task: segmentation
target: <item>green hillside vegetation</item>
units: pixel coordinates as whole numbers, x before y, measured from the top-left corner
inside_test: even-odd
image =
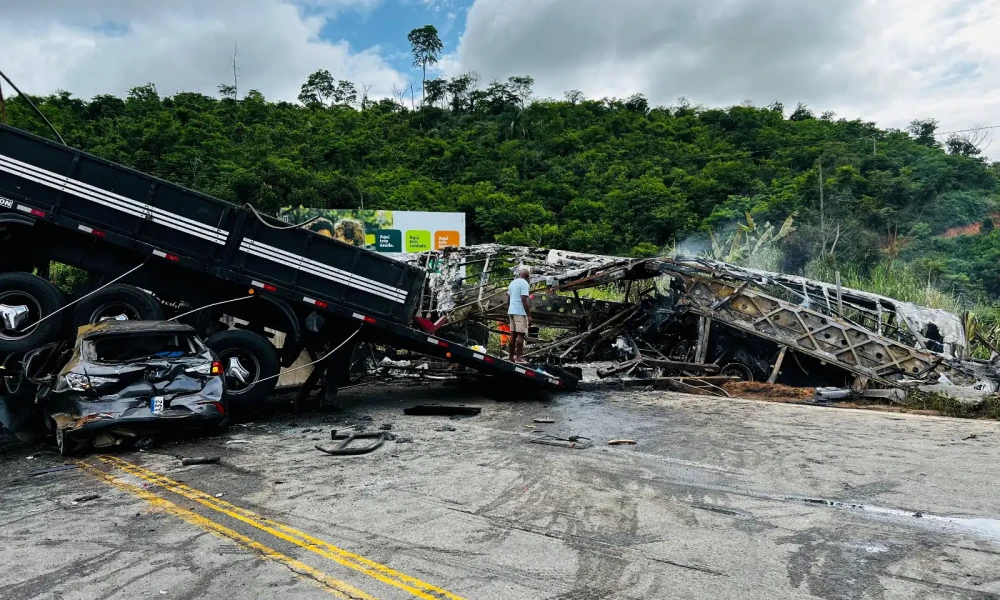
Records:
[[[585,252],[643,256],[671,251],[709,252],[713,243],[728,245],[740,224],[780,226],[793,214],[794,230],[768,242],[770,267],[794,273],[823,274],[839,268],[863,283],[875,267],[905,271],[922,289],[937,288],[966,304],[1000,295],[1000,240],[990,221],[978,235],[945,239],[937,237],[948,228],[979,222],[999,208],[1000,166],[981,159],[978,148],[965,138],[937,136],[934,121],[915,121],[909,131],[882,130],[870,123],[778,105],[707,108],[681,100],[670,106],[651,106],[641,94],[624,99],[588,99],[573,91],[560,100],[533,99],[531,77],[515,77],[483,86],[475,75],[427,81],[425,108],[408,95],[371,101],[355,85],[319,71],[305,83],[299,103],[271,102],[255,90],[238,99],[230,86],[221,86],[221,99],[193,92],[162,97],[152,84],[135,87],[125,98],[103,95],[85,101],[65,92],[33,99],[72,146],[234,202],[272,213],[284,206],[385,209],[466,212],[469,241],[549,246]],[[51,134],[19,96],[6,102],[10,124],[50,138]],[[746,262],[755,249],[748,244],[729,258]]]

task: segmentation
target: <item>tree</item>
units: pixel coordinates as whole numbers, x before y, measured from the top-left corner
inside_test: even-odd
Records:
[[[237,90],[235,86],[230,85],[223,83],[218,86],[218,90],[221,96],[225,99],[230,99],[235,100],[237,95]]]
[[[789,116],[789,120],[794,121],[802,121],[815,119],[814,113],[804,104],[800,102],[797,106],[793,113]]]
[[[571,104],[575,105],[580,103],[585,100],[585,96],[583,92],[579,90],[571,90],[564,93],[565,100]]]
[[[975,124],[966,131],[955,133],[951,135],[945,144],[950,154],[972,157],[978,156],[991,145],[993,138],[993,129],[985,127],[979,124]]]
[[[970,157],[974,157],[982,153],[973,143],[967,139],[956,135],[951,135],[944,144],[949,154]]]
[[[443,78],[437,78],[425,82],[424,84],[426,103],[432,107],[444,101],[448,91],[448,81]]]
[[[301,88],[298,100],[305,105],[325,104],[329,98],[333,97],[336,91],[337,83],[329,71],[325,69],[321,69],[311,74]]]
[[[625,100],[623,105],[625,109],[643,115],[647,114],[649,110],[649,105],[648,101],[643,94],[634,94]]]
[[[508,79],[509,89],[516,102],[523,108],[531,96],[534,79],[529,76],[513,76]]]
[[[447,83],[446,90],[451,97],[451,105],[453,110],[457,112],[467,109],[471,112],[473,108],[472,95],[479,83],[479,77],[478,73],[470,72],[453,78]]]
[[[352,82],[344,80],[338,81],[331,94],[333,103],[339,105],[352,105],[357,102],[358,94],[356,87]]]
[[[938,143],[935,137],[935,133],[939,122],[935,119],[925,119],[921,120],[912,120],[907,129],[909,133],[913,136],[915,143],[930,147],[937,147]]]
[[[426,77],[427,65],[436,64],[443,49],[443,44],[434,25],[427,25],[423,27],[414,29],[409,33],[407,38],[411,45],[411,51],[414,58],[413,66],[422,68],[422,87],[426,87]],[[423,98],[426,102],[426,90],[422,89]]]
[[[369,97],[370,91],[374,85],[361,82],[361,94],[360,109],[364,112],[371,104]]]

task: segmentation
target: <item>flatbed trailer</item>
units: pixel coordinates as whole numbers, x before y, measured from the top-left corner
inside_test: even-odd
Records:
[[[82,318],[79,306],[91,306],[108,291],[100,287],[127,273],[120,283],[151,293],[168,314],[192,325],[206,338],[221,334],[218,318],[222,313],[240,320],[245,331],[266,337],[273,331],[285,333],[278,359],[287,368],[304,349],[316,358],[338,344],[344,347],[329,358],[330,373],[346,373],[353,344],[362,339],[436,356],[509,381],[556,388],[572,387],[577,382],[571,375],[513,363],[430,333],[415,325],[414,318],[425,284],[425,271],[380,254],[262,216],[249,206],[241,207],[7,126],[0,125],[0,310],[5,313],[0,330],[0,356],[7,366],[13,355],[49,341],[56,327],[31,325],[45,318],[71,321],[61,326],[63,335]],[[85,270],[90,281],[84,290],[95,294],[59,316],[41,306],[27,308],[27,321],[14,325],[25,305],[4,304],[23,276],[11,278],[9,273],[37,273],[45,279],[53,262]],[[257,378],[268,374],[258,369]]]

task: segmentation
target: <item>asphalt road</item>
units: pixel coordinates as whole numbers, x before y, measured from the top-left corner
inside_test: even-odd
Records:
[[[545,401],[495,402],[464,389],[424,386],[366,388],[345,392],[345,414],[277,415],[232,428],[225,437],[158,444],[145,452],[85,457],[74,469],[32,477],[29,471],[64,462],[47,449],[5,442],[0,449],[0,598],[381,598],[474,599],[779,598],[1000,598],[1000,426],[996,423],[630,391],[582,392]],[[371,430],[384,423],[410,442],[389,442],[370,455],[332,458],[314,449],[333,429],[361,425]],[[420,402],[462,403],[483,407],[481,416],[459,419],[404,416],[401,408]],[[593,448],[573,449],[529,443],[544,435],[593,437]],[[177,456],[221,455],[220,464],[182,467]],[[637,445],[609,447],[607,440],[633,438]]]

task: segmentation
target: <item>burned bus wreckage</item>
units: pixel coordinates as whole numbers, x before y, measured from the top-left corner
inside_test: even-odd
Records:
[[[405,260],[428,271],[428,280],[418,314],[446,334],[485,344],[488,332],[501,333],[506,316],[506,287],[514,268],[522,264],[532,268],[532,320],[541,332],[529,340],[528,360],[553,364],[606,363],[597,373],[601,378],[655,379],[668,376],[741,379],[813,387],[906,388],[929,384],[965,387],[991,393],[997,391],[1000,374],[995,350],[991,360],[973,359],[963,320],[952,313],[800,277],[745,268],[714,260],[681,257],[637,259],[498,245],[483,245],[410,255]],[[990,341],[978,340],[992,350]]]

